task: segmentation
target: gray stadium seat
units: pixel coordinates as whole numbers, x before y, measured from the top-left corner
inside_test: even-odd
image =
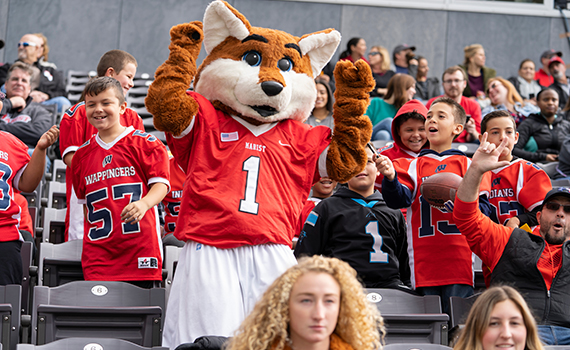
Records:
[[[30,289],[31,269],[32,267],[37,274],[36,267],[32,266],[33,256],[33,249],[32,242],[26,241],[22,243],[21,249],[21,253],[23,276],[21,286],[22,286],[21,299],[21,310],[23,314],[29,314]]]
[[[478,293],[467,298],[455,297],[450,297],[450,309],[451,313],[450,328],[450,333],[454,338],[459,336],[459,331],[465,323],[466,319],[473,304],[478,297],[482,293]]]
[[[51,181],[55,181],[61,183],[65,183],[66,181],[66,164],[60,159],[55,159],[53,163],[52,164],[52,174]]]
[[[551,179],[552,188],[553,187],[570,187],[570,180],[563,178],[561,179]]]
[[[556,177],[560,177],[563,175],[558,172],[557,167],[558,169],[559,162],[557,161],[558,162],[539,163],[535,163],[546,172],[551,179],[555,179]]]
[[[66,186],[65,182],[49,181],[46,185],[47,198],[42,199],[42,206],[49,208],[60,209],[66,208]]]
[[[88,337],[117,338],[129,341],[139,345],[148,347],[161,345],[163,318],[165,307],[165,290],[161,288],[144,289],[125,282],[83,281],[75,281],[56,287],[35,286],[34,295],[31,330],[32,334],[32,344],[41,345],[65,338],[78,337]]]
[[[180,253],[182,248],[174,246],[168,245],[163,247],[165,252],[164,255],[163,267],[167,270],[167,276],[165,282],[166,297],[166,301],[168,301],[168,297],[170,292],[170,290],[174,276],[175,268],[177,264]]]
[[[45,242],[59,243],[64,242],[65,223],[65,219],[66,209],[43,208],[43,229],[37,230],[39,236],[39,231],[41,231],[42,235],[42,241]]]
[[[6,286],[0,286],[0,320],[1,324],[0,329],[0,342],[4,349],[15,350],[19,340],[21,307],[21,285],[8,285]]]
[[[38,285],[41,286],[55,287],[73,281],[84,280],[81,262],[82,248],[83,240],[73,240],[64,243],[56,244],[45,242],[41,243],[39,249],[38,269],[40,274],[38,278]]]
[[[383,347],[383,350],[451,350],[452,348],[448,346],[437,344],[431,344],[427,343],[423,344],[415,343],[398,343],[394,344],[388,344]]]
[[[168,350],[168,348],[159,346],[153,347],[144,347],[121,339],[105,338],[66,338],[43,345],[23,344],[18,344],[17,350],[98,350],[146,350],[144,349],[153,350]]]
[[[373,289],[366,289],[368,300],[376,304],[385,322],[387,333],[385,339],[386,344],[397,343],[427,343],[448,345],[448,324],[449,316],[442,313],[440,297],[435,295],[419,296],[394,289]]]
[[[390,145],[394,142],[393,141],[379,140],[375,140],[377,141],[372,141],[372,143],[376,149],[380,149],[385,146]]]
[[[452,143],[451,149],[457,149],[461,151],[467,155],[468,157],[472,157],[476,150],[478,149],[479,145],[478,143]]]

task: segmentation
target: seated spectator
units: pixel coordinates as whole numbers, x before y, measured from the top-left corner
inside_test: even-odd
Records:
[[[467,74],[467,85],[462,94],[467,97],[472,97],[482,101],[486,98],[485,91],[489,79],[496,76],[496,71],[493,69],[485,66],[486,58],[483,46],[479,44],[472,44],[464,48],[464,62],[461,68],[463,68]]]
[[[538,93],[537,102],[540,112],[529,116],[518,126],[519,136],[519,140],[513,150],[513,154],[518,157],[534,162],[552,162],[557,160],[565,136],[569,134],[570,130],[570,121],[564,120],[561,116],[557,116],[558,104],[558,94],[553,88],[547,88]]]
[[[551,75],[549,65],[551,58],[555,56],[562,57],[562,52],[553,50],[554,49],[545,50],[541,55],[540,59],[542,66],[535,74],[534,79],[538,81],[539,85],[543,87],[548,87],[554,83],[554,79]]]
[[[558,94],[558,105],[560,108],[564,108],[568,100],[570,86],[570,82],[569,78],[566,74],[566,66],[563,60],[557,56],[553,56],[549,64],[550,73],[554,79],[554,83],[551,85],[549,87],[555,90]]]
[[[360,59],[364,60],[365,62],[369,63],[364,56],[366,53],[367,48],[365,40],[362,38],[357,37],[353,37],[348,41],[347,45],[347,49],[340,54],[339,61],[348,60],[354,63],[355,62]]]
[[[364,170],[348,181],[348,187],[342,187],[331,197],[320,202],[308,216],[295,249],[295,257],[318,255],[338,258],[346,262],[357,271],[359,278],[363,281],[366,288],[403,288],[409,290],[410,278],[406,238],[406,224],[401,211],[387,207],[380,192],[374,190],[374,183],[379,173],[373,160],[374,154],[371,149],[367,149],[368,161]]]
[[[333,94],[330,87],[328,83],[318,77],[315,81],[316,84],[317,94],[315,105],[311,114],[304,123],[313,126],[323,125],[328,127],[334,130],[334,120],[332,114],[334,101]]]
[[[395,67],[395,73],[408,74],[410,73],[408,69],[409,67],[409,55],[413,53],[417,48],[414,46],[410,46],[407,44],[403,44],[396,46],[393,52],[393,59]]]
[[[543,350],[544,348],[538,336],[536,323],[530,309],[520,293],[510,286],[497,286],[487,290],[480,295],[472,306],[459,339],[453,348],[455,350],[492,350],[506,346],[518,350]]]
[[[399,108],[412,99],[415,94],[415,82],[414,78],[406,74],[396,74],[389,81],[386,95],[382,98],[371,98],[369,106],[365,114],[369,117],[373,125],[372,140],[392,140],[391,129],[392,120]]]
[[[542,88],[538,82],[539,81],[534,80],[535,74],[535,66],[534,62],[530,59],[524,59],[520,64],[518,73],[518,77],[511,77],[507,80],[511,82],[517,91],[523,99],[525,104],[530,103],[536,105],[536,96]]]
[[[376,82],[376,86],[370,93],[370,97],[383,97],[387,92],[387,86],[390,79],[395,75],[394,71],[390,70],[390,58],[387,49],[381,46],[373,46],[369,52],[368,57],[370,64],[373,76]]]
[[[482,115],[483,117],[490,112],[498,110],[507,110],[513,117],[518,126],[529,114],[537,113],[541,110],[532,104],[524,105],[524,101],[515,88],[509,81],[501,77],[490,78],[487,84],[487,88],[486,92],[489,97],[491,104],[482,110]]]
[[[27,34],[23,36],[18,44],[18,61],[31,65],[34,71],[33,77],[33,81],[31,82],[32,90],[30,94],[34,101],[43,104],[56,104],[60,113],[64,112],[71,105],[70,101],[66,98],[65,79],[62,72],[58,70],[54,63],[47,62],[47,56],[49,52],[49,48],[46,37],[41,34]],[[0,69],[0,85],[4,84],[11,64],[4,64]]]
[[[252,311],[243,322],[225,349],[230,350],[269,350],[274,349],[293,350],[327,349],[336,350],[381,350],[381,339],[384,333],[383,321],[375,305],[369,302],[355,272],[348,264],[337,259],[316,256],[299,260],[299,264],[290,268],[267,289]]]
[[[21,62],[16,62],[10,66],[7,74],[6,85],[6,98],[0,111],[0,130],[8,132],[19,138],[23,142],[31,149],[35,148],[37,143],[45,132],[48,131],[52,123],[51,113],[38,103],[34,102],[30,95],[33,70],[28,64]]]
[[[312,193],[311,197],[307,199],[302,210],[300,217],[299,223],[299,227],[296,231],[295,237],[298,237],[303,228],[305,222],[308,216],[318,203],[319,203],[324,199],[329,198],[334,192],[338,184],[338,182],[327,177],[321,177],[312,187]],[[294,238],[293,245],[293,250],[296,245],[296,238]]]
[[[468,118],[464,131],[453,141],[459,143],[478,142],[478,137],[480,132],[481,118],[481,110],[478,103],[462,95],[467,83],[467,75],[463,69],[459,66],[453,66],[446,69],[442,76],[444,95],[432,98],[426,103],[426,107],[429,109],[434,101],[440,97],[449,97],[461,105],[465,111]]]
[[[430,99],[441,95],[441,87],[439,81],[437,77],[427,77],[429,70],[428,62],[426,58],[422,56],[418,56],[417,59],[418,63],[417,67],[416,82],[416,93],[414,97],[416,99],[422,100],[424,103]]]

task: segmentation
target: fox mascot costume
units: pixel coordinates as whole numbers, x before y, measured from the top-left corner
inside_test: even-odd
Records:
[[[165,321],[163,345],[172,348],[203,335],[232,335],[266,288],[289,267],[296,263],[290,247],[299,215],[313,183],[325,175],[344,183],[363,170],[367,160],[365,148],[371,136],[371,122],[364,115],[374,83],[369,66],[364,62],[339,62],[335,70],[336,86],[334,114],[335,123],[334,136],[328,127],[311,127],[302,123],[310,114],[316,99],[315,78],[333,55],[340,41],[340,33],[332,29],[297,37],[281,31],[251,26],[244,16],[224,1],[217,0],[207,7],[203,22],[182,23],[172,28],[169,58],[158,69],[145,101],[157,129],[166,132],[167,142],[176,160],[187,174],[175,236],[186,243],[181,252],[175,278],[170,293]],[[203,41],[208,55],[198,69],[195,64]],[[195,92],[188,91],[193,79]]]

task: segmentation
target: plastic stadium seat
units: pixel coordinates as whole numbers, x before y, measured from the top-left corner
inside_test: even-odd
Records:
[[[451,313],[450,328],[450,333],[454,337],[459,335],[459,331],[465,323],[466,319],[473,304],[478,297],[482,293],[478,293],[467,298],[455,297],[450,297],[450,309]]]
[[[41,286],[55,287],[70,282],[84,280],[83,272],[81,264],[82,246],[83,240],[73,240],[64,243],[56,244],[45,242],[41,243],[39,249],[39,257],[38,268],[40,275],[38,279],[38,285]]]
[[[399,343],[395,344],[388,344],[383,347],[383,350],[451,350],[452,348],[448,346],[437,344],[433,344],[427,343],[423,344],[417,343]]]
[[[65,219],[66,209],[43,208],[43,221],[42,240],[44,242],[60,243],[64,241],[65,223]],[[41,230],[37,230],[38,234]]]
[[[8,285],[6,286],[0,286],[0,342],[2,345],[3,349],[15,350],[19,340],[21,307],[21,285]]]
[[[570,180],[568,179],[563,178],[561,179],[552,179],[551,182],[552,183],[552,187],[570,187]]]
[[[557,169],[558,169],[559,162],[557,160],[556,162],[540,163],[536,163],[540,168],[544,170],[551,179],[555,179],[556,177],[560,177],[563,175],[559,173]]]
[[[166,301],[168,301],[168,298],[173,279],[174,278],[175,268],[177,264],[180,253],[183,249],[180,247],[172,246],[168,245],[163,247],[165,252],[164,257],[163,267],[167,270],[167,276],[165,282],[166,297]]]
[[[419,296],[399,290],[393,289],[374,289],[366,288],[368,300],[376,304],[384,320],[386,326],[387,332],[385,339],[386,344],[397,343],[427,343],[448,345],[448,324],[449,316],[442,313],[440,297],[435,295]]]
[[[21,310],[23,314],[29,314],[30,290],[31,268],[37,273],[35,266],[32,266],[33,256],[33,249],[32,242],[26,241],[22,243],[21,250],[22,268],[23,272],[23,276],[21,284],[22,288],[21,297]]]
[[[375,140],[377,141],[372,141],[372,143],[376,149],[380,149],[388,145],[394,144],[392,143],[395,141],[379,140]]]
[[[83,350],[81,349],[90,350],[146,350],[144,349],[153,350],[168,350],[168,348],[159,346],[153,347],[144,347],[121,339],[105,338],[66,338],[43,345],[23,344],[18,344],[17,350]]]
[[[467,155],[468,157],[472,157],[475,152],[478,148],[480,144],[474,143],[452,143],[451,149],[457,149],[461,151]]]
[[[144,289],[125,282],[83,281],[75,281],[56,287],[35,286],[32,316],[32,344],[41,345],[65,338],[80,337],[117,338],[129,341],[139,345],[148,347],[161,345],[163,317],[165,306],[165,290],[161,288]]]
[[[66,185],[64,181],[63,183],[54,181],[50,181],[46,183],[47,190],[47,198],[42,202],[42,206],[49,208],[62,209],[66,208]]]

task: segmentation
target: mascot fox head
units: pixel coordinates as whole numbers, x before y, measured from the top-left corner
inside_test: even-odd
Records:
[[[331,58],[340,42],[340,33],[332,29],[305,35],[300,38],[281,31],[251,26],[245,17],[224,1],[213,1],[206,10],[203,22],[204,30],[204,46],[208,55],[198,70],[194,84],[195,90],[213,103],[215,107],[230,114],[239,116],[256,124],[273,122],[285,119],[292,119],[303,121],[309,116],[316,99],[316,88],[313,80]]]

